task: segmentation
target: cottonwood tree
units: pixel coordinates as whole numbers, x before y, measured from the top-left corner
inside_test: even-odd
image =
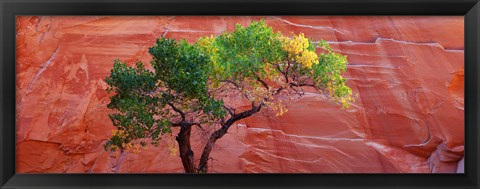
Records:
[[[208,162],[211,151],[217,140],[223,137],[234,123],[264,110],[280,116],[287,111],[286,106],[289,100],[303,96],[307,91],[324,95],[345,108],[353,101],[352,91],[346,84],[341,74],[346,70],[347,61],[346,57],[333,51],[325,41],[313,42],[302,34],[289,37],[276,32],[262,21],[252,23],[247,27],[237,24],[233,32],[225,32],[220,35],[199,38],[193,45],[183,40],[176,41],[172,39],[159,38],[149,52],[153,57],[150,63],[154,70],[146,69],[142,61],[130,68],[126,63],[116,60],[106,81],[109,85],[108,92],[114,92],[107,107],[117,112],[109,115],[114,125],[117,129],[105,145],[105,150],[130,150],[149,144],[158,145],[162,136],[172,133],[172,127],[180,128],[175,138],[178,144],[178,150],[185,172],[190,173],[208,173]],[[190,140],[192,128],[208,128],[213,128],[204,147],[199,160],[195,160]],[[237,107],[230,98],[239,94],[246,106]]]

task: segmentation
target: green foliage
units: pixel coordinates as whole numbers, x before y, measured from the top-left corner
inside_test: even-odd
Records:
[[[182,40],[182,41],[177,42],[171,39],[160,38],[156,43],[154,47],[149,48],[149,52],[153,57],[151,62],[156,72],[156,78],[162,81],[164,87],[174,91],[179,95],[191,99],[199,97],[203,100],[206,96],[206,83],[208,78],[207,57],[200,53],[198,49]]]
[[[188,44],[184,40],[177,42],[171,39],[162,38],[158,40],[154,46],[148,49],[153,58],[151,62],[157,74],[155,76],[160,82],[158,87],[167,89],[162,93],[163,103],[177,103],[186,106],[182,109],[190,109],[194,111],[201,110],[206,114],[214,118],[220,118],[226,114],[222,107],[223,102],[215,99],[208,94],[207,84],[210,73],[208,57],[202,53],[198,47]]]
[[[110,102],[106,107],[117,110],[117,113],[110,114],[109,116],[113,123],[123,135],[115,135],[106,143],[105,147],[108,148],[113,146],[123,148],[122,145],[132,141],[151,136],[153,140],[158,140],[160,135],[170,131],[168,122],[168,119],[155,119],[154,117],[158,115],[165,116],[169,115],[160,110],[166,105],[160,103],[160,98],[150,94],[157,89],[157,81],[154,73],[146,69],[142,63],[137,63],[135,67],[128,67],[126,64],[116,60],[110,76],[105,79],[109,87],[107,90],[109,92],[114,91],[115,95],[111,96]]]
[[[333,52],[330,47],[326,42],[322,40],[318,45],[329,53],[320,53],[319,63],[312,66],[312,71],[309,75],[313,78],[315,84],[318,88],[322,88],[326,89],[331,97],[342,104],[342,107],[348,107],[353,100],[352,96],[352,90],[346,85],[346,81],[341,74],[346,71],[348,62],[346,57],[338,53]]]
[[[218,57],[215,62],[211,62],[211,69],[217,71],[215,75],[219,81],[229,79],[237,80],[242,80],[248,77],[254,77],[259,74],[261,75],[265,74],[265,67],[268,66],[267,62],[279,62],[285,55],[281,48],[281,43],[278,39],[281,34],[273,32],[272,28],[268,27],[264,22],[253,22],[250,26],[246,28],[239,24],[236,25],[235,32],[231,33],[224,32],[223,34],[215,38],[213,45],[218,50],[214,53],[208,55]]]
[[[135,67],[130,67],[116,59],[110,74],[105,80],[110,87],[106,90],[114,93],[107,107],[117,111],[109,116],[117,129],[105,146],[106,149],[127,149],[131,143],[140,142],[144,146],[146,139],[153,144],[158,144],[161,136],[171,132],[171,127],[189,124],[210,125],[219,124],[230,115],[226,113],[234,108],[225,103],[225,91],[235,90],[253,104],[266,106],[278,111],[284,112],[281,101],[276,100],[275,95],[286,95],[291,93],[279,94],[283,90],[291,90],[293,94],[300,95],[302,86],[310,86],[316,88],[320,92],[328,95],[346,107],[353,101],[351,97],[352,91],[345,83],[345,79],[341,75],[346,69],[347,59],[343,55],[333,52],[325,41],[320,41],[317,46],[323,49],[325,53],[316,54],[314,43],[301,34],[292,38],[284,36],[279,32],[275,32],[262,21],[253,22],[247,27],[237,24],[234,32],[225,32],[218,36],[200,37],[195,44],[188,44],[185,40],[176,41],[172,39],[160,38],[149,51],[153,58],[150,63],[153,67],[152,71],[145,68],[142,63],[137,63]]]

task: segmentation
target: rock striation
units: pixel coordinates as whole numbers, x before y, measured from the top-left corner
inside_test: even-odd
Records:
[[[348,56],[348,70],[345,74],[349,85],[357,96],[355,104],[347,109],[342,109],[321,96],[311,94],[288,106],[289,112],[280,117],[266,116],[262,113],[238,122],[227,135],[218,141],[211,155],[210,172],[268,173],[442,173],[463,172],[464,138],[464,17],[406,16],[311,16],[303,17],[285,16],[264,17],[266,23],[285,34],[302,32],[316,40],[325,39],[334,50]],[[180,16],[168,17],[118,17],[18,16],[16,27],[17,36],[16,59],[17,76],[16,85],[17,122],[16,169],[18,173],[182,173],[183,169],[178,155],[170,149],[176,144],[172,137],[165,137],[160,147],[149,147],[138,154],[104,151],[103,145],[114,129],[107,115],[112,112],[107,107],[109,97],[104,79],[109,73],[115,58],[133,64],[138,61],[149,62],[148,47],[152,46],[157,38],[163,36],[192,42],[199,37],[233,30],[236,23],[245,25],[261,17],[226,17],[214,16],[184,17]],[[194,128],[193,141],[197,159],[200,148],[207,139],[200,130]]]

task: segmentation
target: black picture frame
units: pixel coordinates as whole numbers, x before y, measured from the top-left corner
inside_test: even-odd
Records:
[[[179,188],[303,188],[453,188],[480,188],[479,137],[479,84],[480,6],[479,0],[311,0],[206,0],[202,1],[194,0],[105,0],[101,1],[89,0],[0,0],[0,50],[0,88],[1,92],[0,97],[0,185],[0,189],[24,188]],[[15,167],[15,44],[15,18],[19,15],[463,15],[465,19],[465,165],[465,174],[15,174]]]

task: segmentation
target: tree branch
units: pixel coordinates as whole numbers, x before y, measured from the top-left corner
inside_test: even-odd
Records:
[[[227,107],[228,106],[223,105],[223,107],[227,110],[230,115],[234,115],[235,113],[235,109]]]
[[[255,113],[259,112],[262,107],[265,104],[261,103],[260,105],[256,106],[252,103],[252,108],[250,109],[237,114],[232,115],[232,117],[228,119],[225,123],[222,123],[222,127],[226,126],[228,127],[238,120],[243,119],[252,115]]]
[[[276,90],[273,94],[273,95],[277,95],[278,94],[283,90],[286,89],[282,86]]]
[[[285,72],[286,83],[289,83],[288,77],[289,71],[290,66],[291,62],[290,60],[287,60],[287,66]]]
[[[256,80],[262,84],[268,91],[269,89],[269,88],[268,84],[264,81],[256,74],[255,73]]]
[[[213,147],[213,146],[218,139],[225,135],[231,125],[237,121],[241,119],[243,119],[252,115],[260,111],[262,107],[265,104],[261,103],[260,105],[256,106],[252,103],[252,108],[248,110],[242,112],[238,114],[235,114],[226,121],[221,124],[222,126],[221,128],[212,133],[202,153],[198,169],[199,172],[203,173],[208,171],[208,161],[210,153]]]
[[[197,122],[188,122],[183,121],[179,122],[175,122],[171,124],[173,125],[170,126],[175,127],[181,127],[182,125],[182,124],[186,126],[189,126],[196,125],[200,126],[201,123]]]
[[[312,87],[317,88],[315,85],[311,84],[301,83],[302,84],[294,83],[290,82],[289,84],[292,86],[299,87],[308,86]]]
[[[175,112],[179,113],[182,118],[182,122],[185,122],[186,120],[186,118],[185,113],[173,105],[173,103],[169,103],[171,102],[167,103],[171,108],[172,106],[172,108]]]
[[[280,66],[277,64],[275,64],[276,67],[279,72],[282,73],[283,77],[284,75],[285,81],[287,84],[289,82],[287,74],[281,70]]]
[[[229,83],[235,86],[235,88],[237,88],[247,100],[251,100],[250,99],[247,94],[246,94],[242,91],[242,87],[238,84],[230,80],[224,80],[220,82],[224,82]]]

